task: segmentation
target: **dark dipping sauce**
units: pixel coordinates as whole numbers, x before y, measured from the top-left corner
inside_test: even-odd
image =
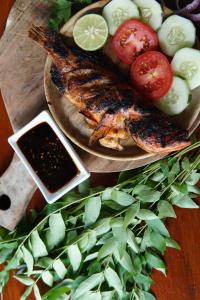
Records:
[[[68,153],[64,146],[48,123],[43,122],[33,128],[24,134],[17,142],[18,145],[35,172],[49,191],[49,192],[53,193],[57,191],[73,179],[79,172],[74,162]]]

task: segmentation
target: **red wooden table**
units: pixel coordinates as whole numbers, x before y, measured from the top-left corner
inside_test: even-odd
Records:
[[[176,209],[177,219],[175,219],[168,221],[168,226],[173,238],[180,242],[182,250],[178,251],[171,249],[167,250],[165,258],[168,268],[168,274],[167,278],[158,272],[153,272],[153,278],[155,282],[152,288],[158,299],[159,300],[200,300],[200,219],[200,210],[192,210]],[[8,136],[12,134],[12,129],[10,125],[9,119],[4,106],[2,98],[0,94],[0,175],[4,172],[9,164],[12,157],[12,151],[8,145],[7,140]],[[25,288],[25,287],[13,279],[11,279],[8,284],[4,292],[3,299],[6,300],[19,300]],[[2,34],[5,26],[7,17],[14,0],[0,0],[0,35]],[[115,176],[107,175],[94,175],[92,177],[92,181],[96,184],[113,183]],[[43,202],[41,194],[37,191],[32,200],[30,206],[33,207],[40,208]],[[30,300],[34,299],[34,296],[29,296]]]

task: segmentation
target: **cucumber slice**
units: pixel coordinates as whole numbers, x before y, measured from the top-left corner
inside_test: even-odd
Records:
[[[142,19],[144,22],[145,23],[149,25],[156,31],[161,27],[163,19],[163,12],[161,6],[157,1],[153,0],[134,0],[134,2],[139,8],[141,12]]]
[[[114,35],[116,31],[123,22],[127,20],[133,18],[137,18],[138,20],[140,16],[139,11],[136,5],[130,0],[113,0],[110,2],[104,7],[103,12],[103,16],[106,20],[108,25],[110,35]]]
[[[187,48],[183,48],[177,52],[172,61],[172,68],[175,74],[182,77],[186,79],[189,85],[191,90],[192,90],[200,86],[200,51],[195,49]]]
[[[159,40],[161,49],[166,55],[170,56],[174,56],[177,51],[182,48],[189,47],[193,47],[195,42],[196,36],[196,30],[192,22],[189,20],[185,18],[178,16],[174,15],[167,18],[167,20],[162,24],[161,28],[158,33]]]
[[[172,116],[175,115],[179,114],[185,110],[188,105],[189,105],[191,96],[191,92],[188,85],[186,81],[178,77],[174,76],[172,86],[166,96],[162,97],[159,101],[155,102],[155,106],[156,106],[161,110],[167,114]]]

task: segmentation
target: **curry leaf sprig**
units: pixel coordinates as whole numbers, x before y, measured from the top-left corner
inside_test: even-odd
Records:
[[[11,233],[1,230],[0,235],[0,263],[6,264],[0,275],[0,285],[1,293],[9,278],[9,270],[14,269],[14,277],[28,287],[20,300],[26,299],[33,289],[36,299],[42,299],[103,300],[116,299],[155,300],[155,296],[149,291],[152,283],[151,273],[152,269],[156,269],[166,275],[166,266],[162,257],[167,247],[180,249],[178,243],[172,239],[165,225],[165,218],[176,218],[174,206],[186,208],[199,208],[193,199],[200,194],[200,190],[196,185],[200,178],[200,142],[199,142],[176,154],[137,170],[121,173],[117,185],[109,188],[98,187],[90,188],[88,182],[81,184],[78,189],[69,193],[61,200],[52,205],[47,205],[39,215],[33,213],[29,223],[26,219]],[[47,292],[41,296],[38,285],[40,279],[50,288]]]
[[[71,17],[72,13],[73,10],[77,8],[76,7],[77,5],[79,10],[80,8],[90,4],[95,1],[89,0],[55,0],[53,1],[52,12],[49,18],[49,25],[52,29],[56,29],[56,30],[67,21]],[[48,0],[43,0],[46,2],[48,2]]]

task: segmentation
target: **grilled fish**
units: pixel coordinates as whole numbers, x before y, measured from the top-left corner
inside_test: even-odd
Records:
[[[31,38],[47,51],[53,62],[51,70],[51,77],[53,82],[61,94],[63,95],[75,105],[80,113],[84,115],[88,124],[93,130],[89,142],[91,146],[98,141],[103,146],[119,150],[123,149],[121,141],[127,139],[131,136],[137,145],[146,151],[152,153],[169,153],[183,148],[190,145],[186,131],[178,128],[168,119],[154,108],[147,106],[138,93],[125,81],[115,72],[106,66],[104,61],[98,55],[85,52],[73,46],[69,46],[64,35],[52,30],[41,27],[37,27],[33,25],[29,32],[29,37]]]

